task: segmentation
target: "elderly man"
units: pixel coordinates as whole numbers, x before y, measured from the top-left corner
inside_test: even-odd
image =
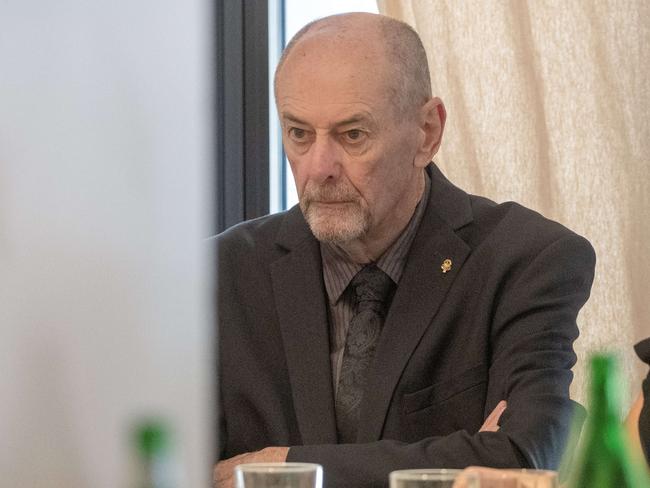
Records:
[[[484,466],[555,468],[562,452],[572,407],[568,392],[575,356],[571,345],[577,336],[576,316],[589,295],[595,260],[590,244],[562,226],[514,203],[498,204],[455,188],[431,162],[440,145],[447,113],[440,99],[432,97],[426,55],[417,34],[407,25],[386,17],[368,14],[350,14],[324,18],[303,28],[286,48],[276,73],[276,102],[283,129],[283,140],[301,201],[298,208],[235,226],[218,237],[221,461],[214,470],[218,486],[229,486],[234,464],[261,461],[306,461],[324,465],[326,487],[374,487],[386,485],[389,471],[402,468]]]

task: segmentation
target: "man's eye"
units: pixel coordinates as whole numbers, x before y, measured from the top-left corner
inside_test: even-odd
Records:
[[[306,132],[305,130],[300,128],[293,127],[289,129],[289,134],[291,138],[298,141],[303,140],[304,140],[306,136]]]
[[[353,130],[346,131],[344,134],[345,138],[350,142],[358,142],[362,140],[364,138],[365,134],[364,132],[358,129],[351,129]]]

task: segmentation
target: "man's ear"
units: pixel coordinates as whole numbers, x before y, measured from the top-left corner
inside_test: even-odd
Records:
[[[418,123],[421,134],[419,145],[414,160],[414,164],[418,167],[424,168],[428,165],[440,147],[446,119],[446,111],[443,103],[439,98],[435,97],[430,100],[420,108]]]

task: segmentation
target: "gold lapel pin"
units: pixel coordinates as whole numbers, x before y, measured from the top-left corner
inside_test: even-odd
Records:
[[[445,259],[442,264],[441,267],[442,273],[446,273],[451,270],[452,266],[452,262],[451,259]]]

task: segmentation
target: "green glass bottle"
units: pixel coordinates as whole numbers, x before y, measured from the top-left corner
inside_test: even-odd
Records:
[[[650,481],[644,466],[634,460],[630,453],[628,438],[620,419],[619,400],[620,396],[619,392],[620,382],[617,375],[616,358],[609,354],[599,354],[592,357],[590,363],[591,378],[590,385],[589,413],[584,427],[579,449],[573,460],[569,475],[568,488],[650,488]]]
[[[147,420],[138,423],[135,427],[133,432],[134,436],[133,440],[137,456],[137,480],[133,483],[134,488],[176,488],[175,470],[172,462],[171,449],[171,438],[169,432],[164,423],[156,420]]]

